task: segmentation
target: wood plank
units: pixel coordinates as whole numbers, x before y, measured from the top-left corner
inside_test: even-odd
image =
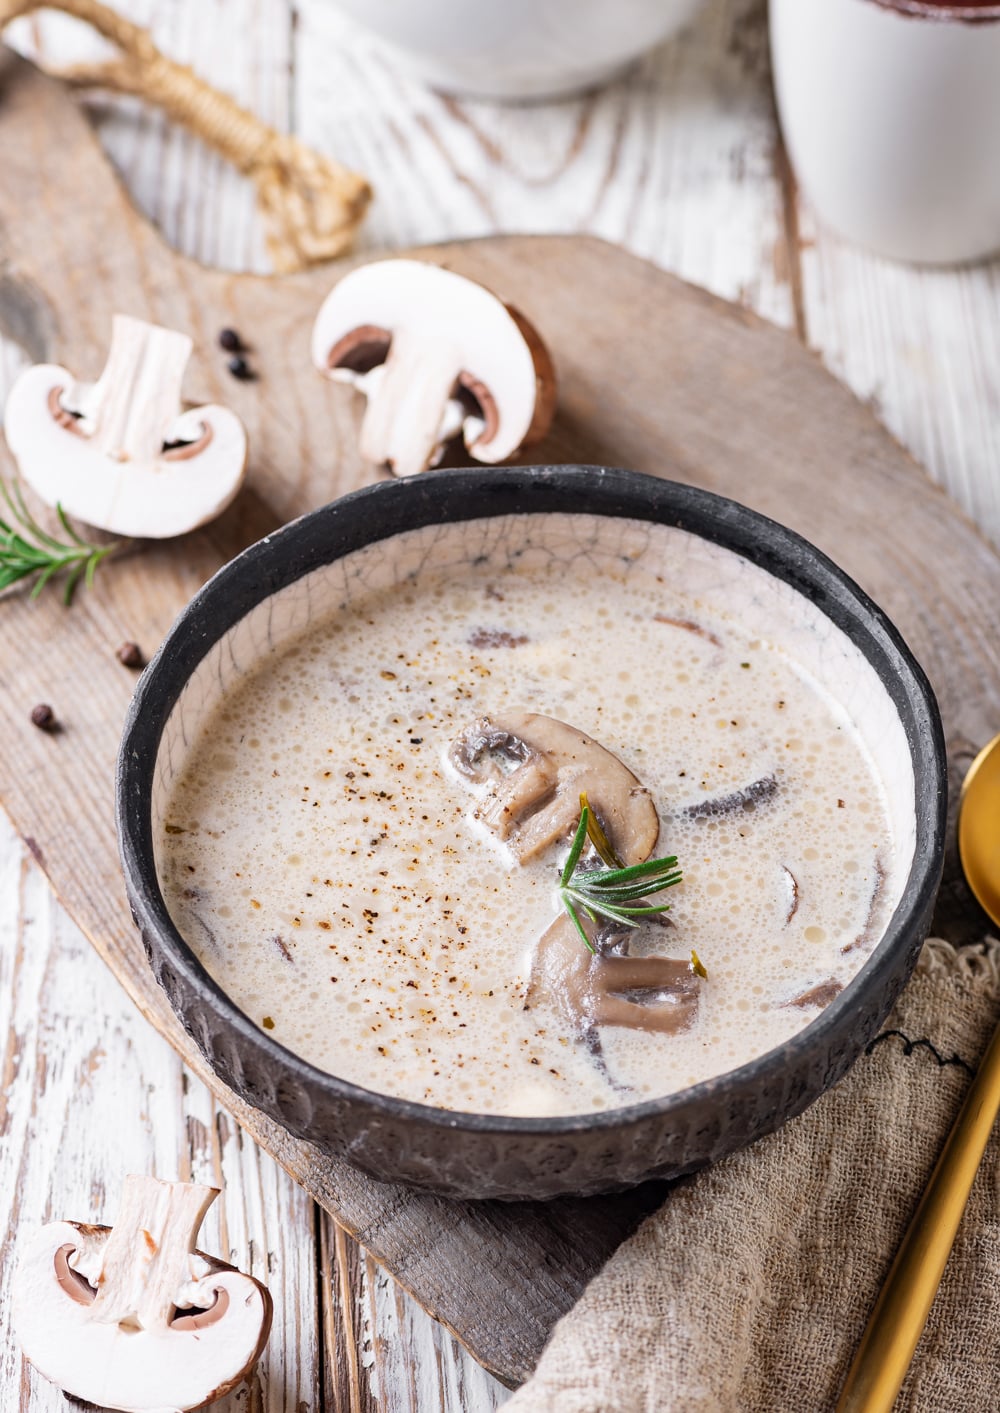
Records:
[[[810,533],[886,600],[925,658],[942,694],[953,741],[981,740],[1000,696],[987,615],[967,588],[996,583],[997,561],[866,414],[787,338],[621,254],[593,243],[510,239],[436,252],[457,266],[501,286],[533,313],[553,342],[565,383],[561,416],[546,453],[554,459],[609,459],[674,474],[734,493]],[[259,446],[252,495],[214,530],[122,562],[67,623],[55,604],[42,603],[12,622],[12,642],[35,653],[24,672],[25,690],[72,684],[91,676],[92,697],[78,702],[71,730],[54,746],[29,733],[8,682],[1,691],[29,772],[0,776],[0,789],[25,831],[58,846],[43,849],[53,879],[145,1009],[179,1043],[183,1043],[149,982],[133,938],[123,926],[116,880],[106,872],[94,887],[94,858],[111,858],[107,805],[110,729],[120,717],[128,691],[103,653],[138,608],[150,641],[166,614],[158,593],[175,603],[199,574],[245,535],[319,496],[356,483],[363,474],[349,450],[357,411],[335,402],[295,367],[322,275],[282,283],[224,279],[174,263],[146,229],[121,212],[127,243],[102,275],[104,303],[125,291],[167,322],[181,314],[207,349],[222,314],[253,316],[249,328],[280,328],[280,346],[263,345],[261,387],[222,389],[243,406]],[[633,1198],[535,1208],[475,1208],[382,1191],[283,1136],[236,1102],[233,1110],[343,1219],[364,1232],[369,1244],[511,1382],[524,1375],[553,1316],[572,1298],[581,1280],[636,1215]],[[7,290],[6,309],[20,314],[33,339],[87,358],[86,340],[57,315],[68,302],[60,230],[51,210],[39,230],[22,206],[19,225],[1,208],[2,225],[18,240],[11,261],[19,282]],[[57,763],[80,773],[80,814],[38,813],[39,789]],[[954,567],[930,602],[926,577],[906,553],[916,543],[928,561]],[[86,162],[82,148],[44,189],[58,191]],[[340,462],[340,481],[327,471],[309,483],[309,447],[323,448],[320,470]],[[849,502],[864,495],[871,534],[859,538]],[[577,288],[595,291],[593,317],[581,328]],[[28,143],[31,166],[61,161],[62,153]],[[220,378],[207,354],[191,382],[204,388]],[[608,340],[624,311],[631,311],[629,341]],[[18,85],[8,86],[0,123],[17,110]],[[81,323],[96,319],[99,289],[86,308],[73,308]],[[262,405],[273,397],[281,410],[269,418]],[[306,431],[301,445],[288,406]],[[78,242],[89,236],[85,219],[75,233]]]
[[[218,1404],[219,1413],[298,1413],[319,1407],[317,1328],[311,1317],[317,1301],[317,1272],[312,1249],[313,1205],[306,1193],[249,1141],[201,1083],[185,1077],[181,1061],[143,1021],[118,984],[56,902],[45,879],[5,818],[0,816],[0,1066],[0,1195],[6,1215],[0,1267],[0,1408],[59,1413],[67,1407],[62,1394],[23,1363],[10,1323],[10,1285],[21,1248],[42,1222],[63,1218],[114,1222],[123,1175],[148,1171],[166,1179],[204,1182],[224,1188],[204,1224],[201,1245],[267,1282],[275,1302],[275,1326],[265,1356],[249,1383]]]
[[[0,323],[37,357],[60,357],[82,373],[96,372],[111,310],[119,307],[192,332],[198,349],[188,384],[195,399],[228,401],[242,413],[257,449],[250,487],[223,520],[177,544],[144,546],[141,556],[125,556],[100,588],[65,613],[54,597],[21,605],[30,653],[11,639],[5,646],[19,671],[5,674],[0,692],[11,718],[24,724],[32,701],[48,696],[66,721],[66,731],[52,738],[27,728],[5,801],[36,848],[55,889],[108,961],[138,1004],[210,1085],[218,1085],[150,982],[138,940],[128,926],[114,854],[111,791],[114,749],[132,681],[113,659],[114,645],[128,637],[153,650],[180,604],[224,559],[283,520],[366,479],[355,450],[356,410],[298,364],[312,316],[332,277],[323,272],[282,282],[212,273],[175,256],[126,202],[106,169],[90,131],[60,89],[15,64],[0,72],[0,142],[5,124],[19,133],[0,195],[0,224],[9,235],[2,253],[10,277],[0,288]],[[550,1325],[656,1198],[646,1192],[626,1209],[608,1201],[589,1204],[586,1224],[571,1204],[558,1222],[543,1208],[528,1204],[518,1213],[518,1251],[507,1251],[510,1212],[461,1207],[382,1188],[268,1125],[265,1146],[444,1322],[510,1383],[519,1382],[533,1366]],[[70,839],[54,840],[55,815],[29,820],[45,770],[67,766],[83,747]],[[236,385],[222,370],[214,333],[226,322],[246,331],[276,330],[257,350],[260,384]],[[266,1131],[251,1110],[234,1102],[235,1115],[260,1140]],[[97,887],[85,875],[101,853],[112,875]],[[71,683],[79,670],[90,682],[85,701]],[[108,226],[122,233],[113,255],[105,246]],[[61,217],[52,202],[67,198],[73,221]],[[55,122],[62,142],[47,141],[44,131]],[[89,748],[103,736],[106,750],[91,757]],[[279,385],[284,389],[271,410],[265,405]],[[37,194],[29,204],[17,198],[18,189]]]
[[[193,137],[167,125],[157,113],[131,100],[94,94],[87,103],[96,130],[139,209],[157,225],[172,245],[207,264],[223,268],[265,270],[269,268],[249,185]],[[234,37],[231,4],[181,5],[130,0],[119,7],[138,23],[150,25],[158,45],[196,68],[281,130],[289,126],[294,91],[291,37],[296,15],[288,0],[254,0]],[[366,1299],[364,1253],[343,1230],[337,1233],[338,1264],[318,1239],[318,1221],[315,1244],[320,1286],[320,1310],[312,1308],[311,1286],[305,1281],[296,1301],[275,1324],[262,1372],[271,1399],[275,1387],[296,1391],[294,1381],[282,1379],[281,1359],[296,1365],[302,1389],[307,1388],[305,1361],[317,1353],[317,1338],[342,1353],[340,1313]],[[453,1413],[470,1406],[493,1407],[506,1396],[500,1385],[481,1372],[470,1356],[404,1293],[401,1304],[405,1319],[393,1321],[393,1337],[409,1341],[400,1351],[383,1332],[378,1345],[387,1347],[408,1389],[410,1376],[403,1366],[414,1365],[418,1385],[428,1390],[429,1405]],[[101,59],[109,50],[97,36],[55,12],[43,12],[11,26],[5,36],[22,52],[51,67]],[[314,1372],[320,1407],[334,1413],[357,1406],[392,1407],[397,1398],[388,1370],[359,1366],[354,1350],[352,1381],[323,1386],[319,1364]],[[275,1203],[262,1214],[271,1229],[282,1221],[287,1181],[265,1153],[246,1143],[258,1162],[227,1170],[227,1200],[243,1208],[254,1192],[240,1187],[244,1169],[259,1167],[259,1185],[272,1193]],[[0,405],[24,359],[12,343],[0,339]],[[298,1220],[289,1235],[302,1262],[307,1258],[308,1227]],[[98,1091],[110,1113],[94,1129],[113,1123],[117,1086]],[[161,1085],[150,1105],[153,1124],[168,1098]],[[193,1092],[208,1093],[185,1069],[175,1077]],[[464,1388],[480,1379],[475,1404],[464,1403]],[[233,1142],[242,1132],[222,1116],[218,1122]],[[298,1326],[315,1316],[316,1333],[305,1337]],[[339,1279],[343,1266],[354,1284]],[[335,1230],[327,1218],[323,1231]]]
[[[581,118],[576,104],[537,110],[495,111],[488,105],[458,105],[458,112],[400,84],[370,43],[325,0],[303,5],[297,45],[310,61],[305,83],[296,84],[296,107],[332,150],[341,150],[340,117],[355,124],[360,151],[394,146],[393,124],[402,136],[405,159],[389,165],[378,155],[382,199],[370,230],[405,216],[409,240],[491,229],[529,210],[537,229],[601,229],[670,268],[788,323],[789,305],[773,271],[787,258],[778,244],[772,253],[755,232],[766,232],[775,207],[763,5],[711,3],[687,37],[650,57],[626,85],[612,85]],[[992,302],[963,274],[938,276],[928,318],[921,311],[922,279],[818,241],[815,267],[809,213],[802,214],[810,339],[864,397],[875,393],[877,406],[903,441],[920,452],[974,512],[996,494],[995,418],[989,417],[990,331],[998,329]],[[199,163],[186,161],[174,210],[186,205],[185,219],[174,222],[167,201],[159,208],[159,124],[142,122],[142,154],[128,170],[143,205],[189,250],[201,224],[190,215],[204,204],[212,219],[225,218],[225,203],[215,204],[215,181],[198,186]],[[463,201],[471,185],[493,192],[493,223],[474,224]],[[136,147],[132,112],[104,124],[106,140]],[[160,7],[157,38],[176,50],[181,38],[163,23],[171,10],[207,11],[214,6]],[[692,74],[681,95],[670,92],[674,49]],[[198,64],[224,84],[228,78],[210,46],[201,48]],[[947,332],[948,357],[942,368],[922,354]],[[469,108],[481,134],[461,147],[449,130],[469,126]],[[138,0],[122,5],[139,20],[153,7]],[[617,144],[590,141],[590,130],[618,136]],[[921,327],[924,349],[914,354],[913,325]],[[568,144],[562,123],[568,108],[574,111]],[[407,192],[404,212],[392,197],[397,187]],[[257,31],[257,55],[276,40],[273,32],[263,44]],[[99,117],[116,107],[96,104]],[[248,70],[243,56],[233,75]]]
[[[757,5],[755,38],[744,3],[715,5],[680,42],[650,56],[630,78],[582,101],[533,110],[442,102],[399,77],[355,25],[325,1],[289,7],[290,25],[279,3],[255,4],[236,62],[229,42],[217,44],[219,5],[177,6],[142,0],[121,0],[121,7],[138,22],[151,24],[157,42],[226,88],[239,84],[237,97],[281,127],[293,111],[298,129],[335,152],[355,151],[376,175],[382,198],[364,239],[370,249],[381,241],[424,240],[530,223],[541,231],[583,226],[624,242],[728,296],[753,301],[774,318],[787,322],[788,305],[774,220],[780,204],[770,168],[771,128],[761,10]],[[137,201],[175,246],[211,264],[259,269],[261,242],[243,181],[136,103],[94,96],[89,105],[103,140]],[[101,56],[102,42],[56,14],[44,14],[8,31],[21,49],[55,65]],[[473,204],[472,218],[464,200],[476,188]],[[287,67],[289,102],[281,92]]]
[[[508,1400],[508,1392],[469,1356],[458,1340],[420,1307],[418,1303],[325,1212],[319,1222],[321,1269],[327,1277],[323,1286],[326,1356],[321,1407],[335,1413],[420,1413],[436,1407],[447,1413],[490,1413]]]
[[[802,198],[795,191],[801,240],[802,295],[806,337],[811,345],[822,350],[825,363],[866,402],[995,543],[1000,546],[1000,420],[996,373],[1000,363],[1000,261],[950,271],[910,267],[878,258],[825,230]]]

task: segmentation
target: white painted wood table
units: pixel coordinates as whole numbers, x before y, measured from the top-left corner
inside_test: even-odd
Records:
[[[1000,263],[951,272],[915,271],[876,260],[823,232],[797,193],[778,140],[770,93],[764,0],[712,0],[682,39],[651,54],[625,78],[596,95],[527,109],[445,99],[404,79],[374,41],[323,0],[116,0],[132,17],[151,26],[158,42],[267,119],[368,174],[378,193],[360,248],[375,253],[424,242],[513,230],[595,232],[793,331],[865,400],[996,543],[1000,543]],[[275,1297],[276,1325],[258,1375],[219,1407],[275,1413],[374,1409],[476,1413],[502,1405],[507,1394],[337,1229],[233,1123],[138,1015],[58,904],[7,823],[0,821],[0,1196],[8,1215],[0,1257],[0,1412],[64,1408],[62,1396],[24,1367],[10,1331],[8,1289],[19,1245],[37,1224],[59,1216],[113,1221],[121,1176],[132,1171],[213,1182],[226,1188],[204,1232],[206,1246],[268,1281]],[[199,144],[136,103],[93,99],[90,105],[106,147],[138,204],[179,248],[213,265],[267,269],[261,234],[248,188]],[[13,25],[8,37],[27,54],[53,65],[95,56],[101,46],[74,23],[49,15]],[[0,395],[20,364],[20,350],[0,343]]]

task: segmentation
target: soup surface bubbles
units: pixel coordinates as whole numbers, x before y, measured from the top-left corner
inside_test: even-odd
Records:
[[[813,1019],[863,965],[897,902],[912,850],[903,805],[890,803],[873,751],[887,751],[898,777],[906,747],[876,675],[844,635],[786,585],[728,551],[674,528],[600,517],[536,515],[432,527],[371,546],[312,574],[243,624],[202,674],[199,711],[182,701],[166,731],[169,761],[156,800],[158,871],[171,916],[207,970],[253,1021],[314,1065],[367,1088],[450,1109],[518,1115],[585,1113],[660,1096],[731,1069],[782,1042]],[[697,957],[708,975],[686,978],[695,1006],[676,1031],[595,1023],[531,980],[540,938],[562,913],[556,887],[569,848],[567,833],[523,862],[484,820],[495,785],[455,769],[454,742],[475,723],[527,712],[566,722],[610,751],[648,791],[660,820],[654,855],[677,855],[683,882],[649,901],[669,903],[666,925],[646,925],[630,939],[631,956]],[[503,760],[493,770],[505,780],[518,762]]]

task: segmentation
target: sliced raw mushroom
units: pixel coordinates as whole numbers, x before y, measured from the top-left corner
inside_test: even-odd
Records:
[[[584,1035],[594,1027],[617,1026],[657,1033],[675,1034],[689,1027],[696,1019],[701,981],[690,961],[658,956],[629,956],[627,943],[598,955],[586,950],[568,917],[560,917],[543,933],[534,955],[526,999],[526,1009],[544,999],[558,1006],[577,1035]],[[583,922],[589,934],[592,924]]]
[[[114,316],[108,361],[96,384],[78,383],[63,366],[44,364],[27,369],[15,382],[6,405],[3,430],[22,476],[43,500],[94,526],[128,537],[165,538],[182,534],[214,518],[232,501],[244,480],[248,441],[241,420],[226,407],[211,405],[183,410],[180,388],[193,343],[186,335],[121,315]]]
[[[242,1380],[259,1357],[269,1334],[273,1306],[266,1288],[252,1278],[194,1249],[195,1237],[218,1189],[133,1176],[126,1179],[121,1211],[114,1228],[61,1221],[44,1226],[29,1246],[16,1273],[13,1290],[14,1325],[26,1357],[43,1376],[74,1397],[104,1408],[140,1413],[196,1409],[221,1397]]]
[[[556,719],[519,709],[509,709],[495,719],[481,718],[470,725],[452,744],[448,756],[458,774],[472,786],[484,786],[484,796],[475,813],[477,818],[510,848],[519,862],[524,863],[548,846],[570,836],[580,817],[580,794],[585,792],[610,844],[625,866],[648,859],[659,834],[659,820],[648,790],[618,758],[583,731]]]
[[[468,451],[480,462],[497,463],[544,436],[553,418],[556,386],[552,361],[541,339],[525,318],[481,285],[435,265],[411,260],[387,260],[362,266],[342,278],[327,297],[318,314],[311,339],[314,365],[334,379],[362,390],[369,401],[361,431],[361,452],[367,461],[390,467],[397,476],[410,476],[438,463],[446,443],[461,432]]]

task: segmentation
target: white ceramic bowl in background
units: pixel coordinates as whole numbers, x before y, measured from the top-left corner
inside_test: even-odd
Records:
[[[390,45],[404,68],[433,87],[450,94],[509,100],[564,96],[602,83],[639,56],[680,29],[700,6],[703,0],[338,0],[340,7]]]
[[[917,0],[770,0],[772,61],[779,115],[792,166],[805,193],[823,221],[846,237],[892,258],[924,263],[959,263],[989,256],[1000,249],[1000,4],[969,7],[930,5]]]

